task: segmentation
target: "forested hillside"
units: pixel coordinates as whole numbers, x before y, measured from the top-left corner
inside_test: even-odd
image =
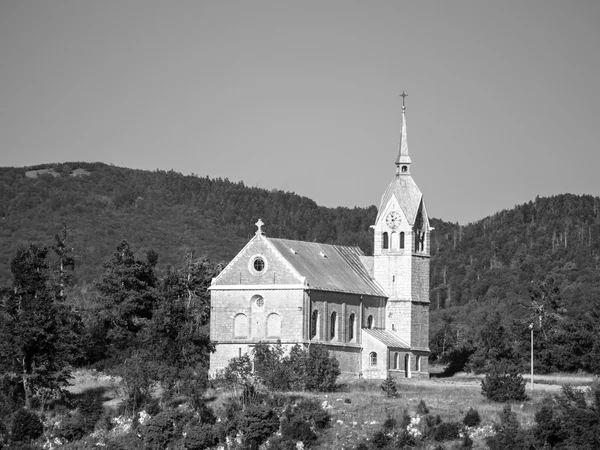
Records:
[[[469,362],[474,369],[483,368],[492,359],[511,359],[527,364],[529,349],[529,324],[534,323],[536,368],[541,371],[564,370],[582,370],[598,371],[597,359],[600,353],[600,342],[596,337],[600,330],[600,201],[598,197],[565,194],[549,198],[539,198],[465,226],[435,221],[436,230],[432,239],[431,294],[431,348],[437,356]]]
[[[77,283],[90,283],[102,273],[102,264],[113,252],[116,244],[124,238],[141,253],[153,248],[159,255],[158,270],[181,263],[190,249],[217,262],[228,261],[241,249],[256,230],[254,224],[260,216],[265,223],[265,229],[269,236],[312,241],[359,245],[365,252],[372,253],[372,241],[369,229],[376,215],[376,208],[321,208],[312,200],[292,193],[247,187],[242,183],[233,183],[227,180],[187,176],[171,171],[145,171],[120,168],[99,163],[68,163],[24,168],[0,168],[0,284],[6,284],[10,277],[8,264],[18,248],[29,241],[49,242],[61,228],[64,220],[69,230],[69,243],[75,250],[77,269],[75,273]]]
[[[170,266],[181,267],[191,255],[208,257],[212,263],[226,263],[242,248],[254,232],[256,219],[263,218],[268,236],[360,246],[366,254],[372,254],[372,234],[369,227],[375,220],[376,208],[326,208],[305,197],[282,191],[269,191],[226,180],[184,175],[174,172],[133,170],[96,163],[73,163],[23,168],[0,168],[0,285],[7,286],[10,279],[9,263],[21,246],[31,241],[51,243],[65,222],[68,231],[67,246],[72,248],[76,266],[71,297],[96,290],[94,283],[104,272],[103,265],[124,238],[139,255],[154,249],[158,256],[157,273],[164,276]],[[596,352],[594,334],[600,334],[597,316],[600,294],[600,198],[565,194],[535,200],[464,226],[432,219],[431,263],[431,347],[435,358],[469,361],[475,368],[494,358],[527,361],[528,325],[533,321],[543,339],[537,341],[540,364],[548,370],[594,370],[590,358]],[[487,329],[502,337],[493,343],[483,333]]]

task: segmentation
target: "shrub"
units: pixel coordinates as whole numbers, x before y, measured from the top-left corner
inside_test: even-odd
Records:
[[[268,407],[261,405],[251,405],[243,412],[238,425],[239,429],[243,434],[244,442],[249,446],[250,450],[257,450],[259,446],[267,440],[269,436],[276,432],[279,428],[279,420],[276,413]]]
[[[374,434],[371,441],[374,448],[379,449],[384,449],[391,441],[391,437],[387,435],[384,431],[380,430],[379,430],[374,433]]]
[[[507,449],[516,450],[526,450],[530,447],[527,436],[523,431],[518,421],[517,421],[515,413],[511,411],[510,405],[506,405],[501,415],[501,424],[494,426],[495,434],[496,435],[486,438],[486,443],[491,450],[503,450]]]
[[[381,387],[382,390],[386,393],[387,397],[392,398],[398,397],[397,396],[397,388],[395,380],[393,379],[391,375],[388,375],[386,379],[382,382]]]
[[[435,429],[433,433],[433,438],[437,441],[454,440],[460,438],[460,431],[461,427],[458,422],[441,422]]]
[[[424,401],[421,399],[417,407],[417,414],[421,415],[425,415],[429,414],[430,410],[429,409],[426,405]]]
[[[471,407],[467,412],[463,420],[464,425],[468,427],[473,427],[477,426],[481,423],[481,419],[479,414],[477,410]]]
[[[314,344],[309,347],[308,356],[305,360],[305,388],[310,391],[328,392],[335,389],[337,379],[341,373],[339,368],[339,364],[335,357],[331,356],[325,347],[319,344]]]
[[[11,427],[11,439],[16,442],[28,442],[41,436],[43,432],[43,425],[38,415],[32,411],[22,408],[17,410],[13,417]]]
[[[383,423],[382,426],[383,430],[389,431],[393,430],[396,426],[397,424],[397,420],[392,417],[388,415],[386,419]]]
[[[218,444],[218,438],[212,426],[208,424],[202,424],[200,425],[191,427],[187,429],[183,444],[184,449],[189,450],[203,450]]]
[[[545,398],[540,408],[535,415],[535,425],[533,429],[533,433],[540,446],[546,446],[562,448],[595,449],[600,447],[600,400],[599,396],[600,392],[598,388],[592,390],[592,404],[588,405],[583,392],[564,385],[561,394]]]
[[[56,436],[69,442],[79,440],[87,434],[87,429],[86,424],[84,419],[81,415],[76,413],[72,416],[68,416],[62,419],[59,427],[56,433]]]
[[[179,422],[181,421],[181,414],[176,411],[163,411],[154,417],[150,418],[148,422],[141,427],[141,433],[144,443],[147,448],[165,448],[170,443],[178,439],[181,434],[181,427]]]
[[[498,365],[493,367],[486,375],[484,380],[482,380],[482,394],[492,401],[503,402],[507,402],[512,400],[521,401],[528,399],[525,393],[525,381],[515,366]]]
[[[283,412],[283,420],[281,430],[283,439],[286,441],[295,442],[302,441],[305,446],[309,446],[317,440],[318,436],[317,432],[326,428],[330,425],[331,417],[329,413],[323,409],[318,401],[313,399],[304,399],[294,405],[290,405]]]
[[[275,390],[289,390],[291,383],[291,367],[284,359],[284,351],[279,341],[276,345],[270,345],[262,343],[258,343],[254,348],[253,352],[255,372],[263,381],[268,388]]]
[[[118,436],[108,441],[106,444],[105,450],[141,450],[146,448],[144,445],[143,441],[139,438],[135,432],[130,432],[125,434]]]
[[[292,417],[291,419],[283,423],[281,429],[282,438],[286,441],[294,443],[300,441],[307,447],[309,447],[316,441],[318,436],[311,426],[310,422],[305,421],[300,417]]]
[[[229,384],[238,384],[243,385],[248,379],[252,377],[252,361],[249,356],[250,355],[245,354],[240,356],[232,358],[223,373],[223,377]]]
[[[318,430],[322,430],[326,428],[330,425],[331,417],[327,411],[323,409],[319,401],[315,399],[303,399],[290,409],[286,409],[285,416],[288,417],[292,416],[300,418],[308,422]]]

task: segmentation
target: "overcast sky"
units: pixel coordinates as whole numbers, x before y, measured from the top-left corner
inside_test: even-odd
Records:
[[[430,216],[466,223],[535,198],[563,193],[600,195],[598,173],[600,165],[600,3],[596,1],[355,1],[124,1],[0,0],[0,166],[25,166],[49,162],[98,161],[131,168],[173,170],[187,174],[243,180],[247,185],[296,192],[326,206],[361,206],[376,205],[394,174],[401,116],[400,92],[406,91],[408,141],[413,177],[424,194]]]

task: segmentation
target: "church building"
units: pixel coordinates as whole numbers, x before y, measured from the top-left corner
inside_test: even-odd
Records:
[[[210,337],[216,344],[216,351],[210,357],[210,370],[212,374],[224,369],[232,358],[251,352],[257,342],[274,343],[279,341],[286,349],[298,343],[306,347],[312,343],[323,344],[338,361],[343,375],[383,379],[389,374],[395,377],[428,377],[430,236],[431,229],[422,194],[411,176],[411,159],[408,152],[405,108],[403,104],[400,142],[393,178],[382,196],[374,226],[374,256],[365,256],[360,248],[273,238],[268,237],[262,229],[264,223],[259,219],[256,234],[212,282]]]

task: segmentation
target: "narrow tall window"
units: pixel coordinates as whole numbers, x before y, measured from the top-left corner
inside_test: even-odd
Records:
[[[275,313],[271,313],[267,318],[267,337],[279,337],[281,332],[281,319],[279,315]]]
[[[400,360],[400,356],[398,352],[395,353],[394,362],[394,369],[399,369]]]
[[[404,232],[400,232],[400,249],[404,249],[405,247],[405,234]]]
[[[248,319],[246,315],[241,313],[234,316],[234,338],[244,338],[248,337]]]
[[[318,331],[318,311],[314,310],[312,314],[311,323],[311,334],[310,332],[311,339],[317,337]]]
[[[377,353],[375,352],[371,352],[370,355],[370,366],[373,367],[377,366]]]
[[[420,372],[421,368],[420,367],[421,363],[420,356],[416,356],[415,361],[415,370],[418,372]]]
[[[383,234],[383,249],[388,249],[389,247],[389,241],[388,234],[389,233],[385,232]]]
[[[373,325],[373,316],[371,315],[369,315],[367,319],[367,327],[368,329],[372,329]]]
[[[330,336],[331,340],[335,339],[336,335],[336,330],[337,314],[338,313],[334,312],[331,314],[330,325]]]
[[[350,341],[352,341],[354,338],[354,329],[355,319],[355,315],[353,312],[349,317],[348,339]]]

